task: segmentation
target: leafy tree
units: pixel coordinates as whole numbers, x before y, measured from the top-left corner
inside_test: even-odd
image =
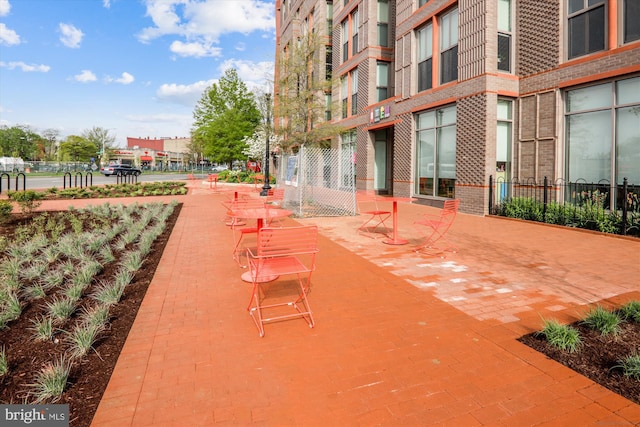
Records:
[[[27,126],[14,126],[10,128],[4,126],[0,128],[0,156],[15,157],[32,160],[38,157],[38,142],[43,138],[32,130]]]
[[[115,141],[115,136],[109,135],[109,130],[99,127],[92,127],[94,128],[84,130],[82,136],[86,140],[94,144],[96,148],[96,152],[93,154],[100,153],[101,163],[104,164],[108,163],[109,157],[109,150],[113,149],[113,145]]]
[[[328,120],[327,112],[335,110],[336,102],[328,106],[326,94],[330,94],[334,83],[331,76],[327,76],[323,66],[326,51],[326,47],[316,33],[308,33],[287,46],[287,50],[280,58],[278,63],[279,71],[279,77],[276,82],[278,89],[275,113],[278,125],[275,130],[284,138],[281,147],[285,150],[292,150],[301,145],[311,145],[322,146],[330,144],[330,139],[341,133],[342,129]]]
[[[244,82],[239,78],[235,69],[228,69],[218,82],[207,88],[198,102],[194,111],[194,124],[191,130],[192,143],[194,147],[202,147],[204,156],[216,163],[230,163],[234,160],[242,158],[242,152],[245,147],[243,140],[246,136],[252,135],[260,120],[260,113],[256,106],[255,97],[247,88]]]
[[[65,141],[60,144],[60,160],[66,161],[81,162],[85,163],[90,161],[90,158],[95,156],[96,152],[96,145],[92,142],[81,136],[71,135]]]
[[[266,142],[267,136],[264,129],[260,128],[255,131],[253,135],[244,138],[243,142],[248,146],[244,149],[243,154],[247,156],[250,159],[264,162],[266,149]],[[276,147],[279,146],[282,140],[280,136],[272,133],[269,137],[270,152]]]

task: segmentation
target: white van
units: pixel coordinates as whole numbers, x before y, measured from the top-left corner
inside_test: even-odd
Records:
[[[16,157],[0,157],[0,172],[24,172],[24,162],[22,158]]]

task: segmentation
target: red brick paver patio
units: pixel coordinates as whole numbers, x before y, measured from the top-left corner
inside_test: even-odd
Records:
[[[174,197],[185,204],[93,421],[94,426],[129,426],[264,425],[281,426],[376,425],[421,426],[640,425],[640,407],[516,341],[518,337],[541,328],[541,316],[567,322],[577,320],[591,304],[616,305],[640,298],[640,241],[529,223],[459,214],[449,235],[460,250],[443,258],[415,254],[410,247],[417,242],[411,222],[424,212],[438,212],[432,207],[400,204],[400,234],[411,239],[407,246],[391,246],[356,233],[359,217],[287,219],[286,224],[316,224],[321,228],[320,250],[309,296],[317,326],[311,330],[302,319],[267,325],[265,337],[261,339],[246,309],[251,287],[240,279],[242,271],[231,257],[232,234],[222,220],[224,194],[215,194],[198,181],[188,196]]]

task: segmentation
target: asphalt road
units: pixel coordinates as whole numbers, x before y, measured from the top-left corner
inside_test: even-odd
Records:
[[[8,180],[6,175],[0,176],[0,193],[7,190],[40,189],[45,189],[55,187],[64,188],[96,185],[115,184],[118,182],[116,176],[104,176],[98,172],[88,176],[79,173],[76,175],[66,176],[66,183],[64,177],[60,176],[51,177],[33,176],[25,174],[24,181],[21,175],[17,177],[12,173]],[[143,174],[137,177],[137,182],[170,181],[187,179],[187,173],[165,174],[153,174],[143,172]],[[206,178],[207,172],[203,174],[198,171],[194,172],[195,177],[202,177]],[[135,181],[122,181],[120,182],[135,182]]]

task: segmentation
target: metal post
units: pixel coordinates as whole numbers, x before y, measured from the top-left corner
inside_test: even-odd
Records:
[[[270,182],[270,173],[269,169],[270,163],[270,152],[269,141],[270,137],[269,133],[270,117],[270,94],[266,92],[265,97],[266,100],[265,105],[266,112],[265,129],[266,140],[265,157],[264,180],[264,184],[261,191],[260,196],[267,196],[270,189],[271,189]]]

